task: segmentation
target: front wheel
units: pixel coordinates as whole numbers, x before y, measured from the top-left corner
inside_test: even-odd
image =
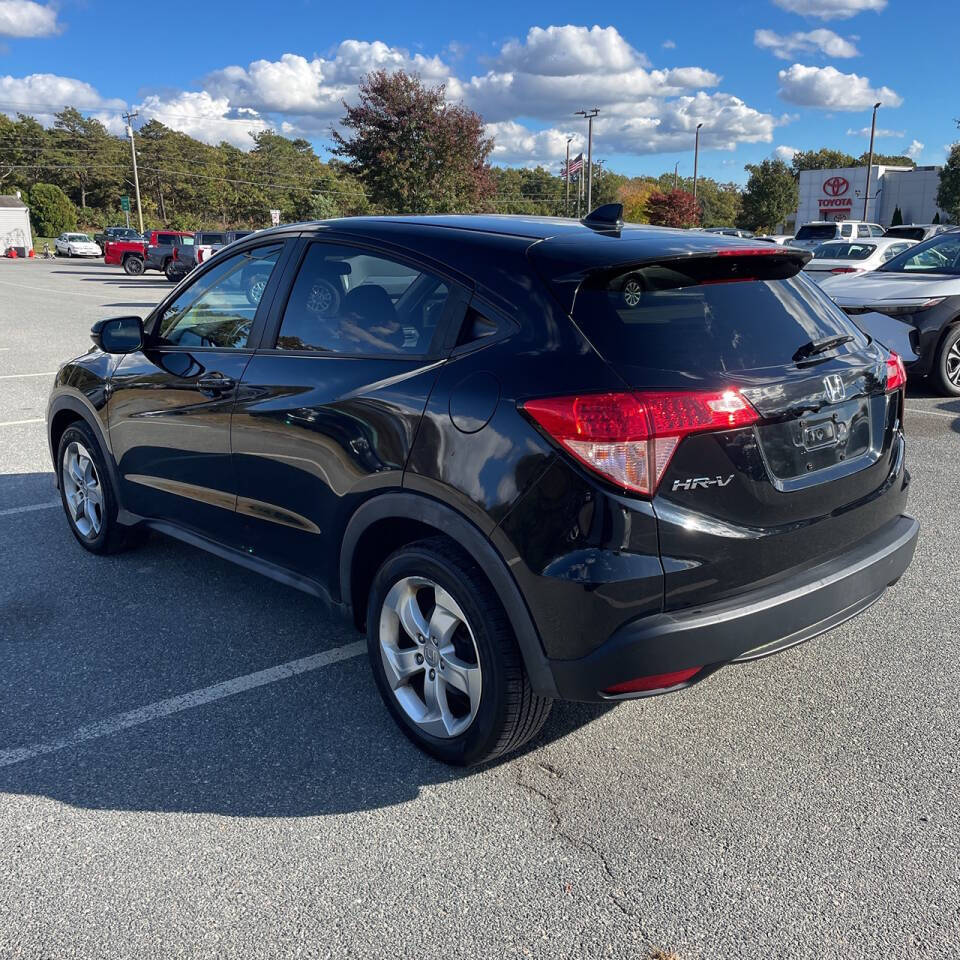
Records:
[[[937,385],[941,391],[950,396],[960,396],[960,322],[949,328],[936,359],[933,374]]]
[[[368,652],[375,679],[386,706],[405,734],[418,746],[444,762],[463,766],[489,761],[524,744],[540,730],[548,715],[552,701],[533,692],[515,639],[500,600],[474,560],[444,538],[415,542],[390,556],[377,573],[370,594],[367,613]]]
[[[143,261],[140,257],[130,256],[125,259],[123,263],[123,269],[128,275],[135,276],[143,275],[144,269],[144,265]]]

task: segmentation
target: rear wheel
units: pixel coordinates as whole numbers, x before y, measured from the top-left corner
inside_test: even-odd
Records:
[[[144,271],[144,266],[143,261],[140,257],[134,256],[128,256],[123,262],[124,271],[129,275],[134,276],[140,276]]]
[[[539,731],[549,714],[551,700],[534,694],[503,607],[478,565],[468,555],[441,538],[417,542],[392,554],[378,571],[371,589],[367,614],[368,651],[375,678],[385,704],[404,733],[421,748],[449,764],[470,765],[487,761],[519,747]]]
[[[955,396],[960,396],[960,323],[956,323],[949,328],[938,354],[934,371],[934,378],[939,389],[948,395]]]
[[[175,262],[172,260],[168,260],[164,268],[164,273],[168,281],[175,282],[179,279],[178,274],[175,268]]]
[[[127,531],[117,521],[118,503],[98,441],[91,428],[81,420],[65,429],[59,443],[57,460],[62,504],[72,532],[80,544],[89,551],[100,554],[117,552],[127,544]]]

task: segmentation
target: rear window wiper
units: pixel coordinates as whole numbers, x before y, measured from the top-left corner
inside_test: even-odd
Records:
[[[797,349],[792,358],[794,362],[799,362],[804,359],[826,352],[834,348],[854,340],[853,335],[837,335],[830,337],[824,338],[817,340],[811,340]]]

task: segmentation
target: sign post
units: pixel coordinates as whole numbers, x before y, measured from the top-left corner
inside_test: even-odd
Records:
[[[127,229],[130,227],[130,220],[129,215],[131,207],[129,195],[123,195],[120,199],[121,210],[125,213]]]

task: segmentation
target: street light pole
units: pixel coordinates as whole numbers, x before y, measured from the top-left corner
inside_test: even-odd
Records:
[[[589,111],[583,110],[575,112],[575,115],[580,115],[587,119],[588,123],[588,144],[587,167],[587,183],[586,204],[588,215],[592,209],[592,126],[593,118],[597,116],[599,112],[599,108],[594,108]]]
[[[870,193],[871,177],[873,158],[877,111],[881,105],[881,101],[874,104],[873,111],[866,179],[866,187],[864,197],[864,203],[862,220],[866,223]]]
[[[144,230],[140,195],[138,171],[133,129],[130,122],[138,116],[138,112],[123,114],[126,124],[126,131],[130,139],[132,158],[136,199],[140,233],[143,235]]]
[[[694,175],[693,178],[693,196],[695,200],[697,196],[698,168],[699,138],[700,130],[703,125],[703,122],[697,124],[696,128],[695,141]]]
[[[569,164],[570,162],[570,144],[573,138],[566,139],[566,155],[565,178],[565,200],[564,213],[565,217],[569,217],[569,202],[570,180]]]
[[[673,188],[676,192],[678,185],[678,173],[679,161],[677,161],[675,165],[675,169],[673,181]]]

